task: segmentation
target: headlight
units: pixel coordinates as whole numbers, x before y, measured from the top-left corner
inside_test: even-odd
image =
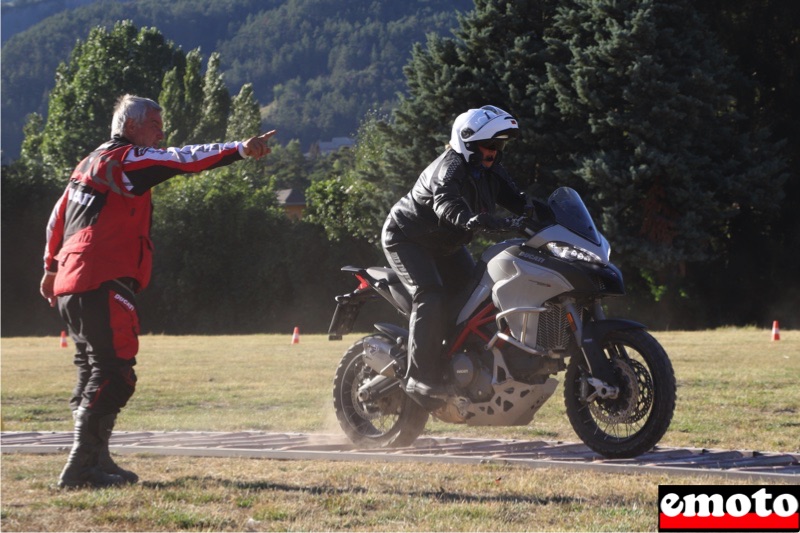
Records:
[[[559,258],[569,261],[582,261],[591,263],[604,264],[603,260],[596,254],[587,250],[565,243],[555,242],[551,242],[546,245],[551,254]]]

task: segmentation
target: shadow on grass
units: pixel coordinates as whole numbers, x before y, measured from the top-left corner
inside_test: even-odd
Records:
[[[148,489],[160,490],[203,486],[208,487],[215,485],[227,488],[245,491],[268,492],[305,493],[311,495],[355,494],[365,494],[371,491],[365,487],[354,487],[340,488],[327,485],[323,486],[295,485],[262,481],[235,481],[211,477],[185,476],[169,482],[141,482],[141,486]],[[427,498],[446,503],[523,503],[537,505],[580,503],[581,499],[563,496],[543,497],[509,494],[482,495],[453,492],[440,488],[439,490],[411,491],[395,491],[391,493],[398,496]]]

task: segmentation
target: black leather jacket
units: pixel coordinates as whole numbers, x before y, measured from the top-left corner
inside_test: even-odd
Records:
[[[410,192],[397,202],[390,211],[390,216],[396,225],[408,239],[431,249],[443,252],[454,251],[472,240],[473,232],[466,229],[467,222],[475,215],[484,212],[494,215],[497,203],[515,214],[523,214],[526,204],[526,198],[498,161],[488,169],[480,165],[468,164],[461,155],[449,148],[428,166],[421,174]]]

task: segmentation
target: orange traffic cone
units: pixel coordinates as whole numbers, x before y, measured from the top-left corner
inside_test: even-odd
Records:
[[[776,341],[780,340],[779,323],[776,319],[773,323],[772,332],[772,341]]]
[[[299,336],[299,327],[295,327],[293,332],[291,344],[299,344],[300,341]]]
[[[67,348],[68,346],[66,334],[66,331],[61,331],[60,343],[60,347],[63,348]]]

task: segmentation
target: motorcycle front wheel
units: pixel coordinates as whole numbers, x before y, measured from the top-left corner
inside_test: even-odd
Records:
[[[335,374],[333,391],[335,412],[340,425],[353,444],[367,448],[384,447],[402,447],[411,445],[423,431],[428,419],[428,412],[405,394],[400,386],[386,395],[374,401],[361,401],[358,394],[359,388],[377,375],[363,360],[364,355],[363,338],[352,345],[344,355]]]
[[[615,399],[602,399],[592,395],[595,389],[586,381],[591,377],[583,356],[572,356],[565,377],[565,404],[570,423],[577,434],[588,447],[607,458],[632,458],[648,451],[656,445],[668,429],[673,415],[676,397],[676,385],[673,368],[666,353],[658,342],[646,331],[639,329],[611,331],[603,341],[603,349],[606,356],[611,362],[618,379],[619,393]]]

